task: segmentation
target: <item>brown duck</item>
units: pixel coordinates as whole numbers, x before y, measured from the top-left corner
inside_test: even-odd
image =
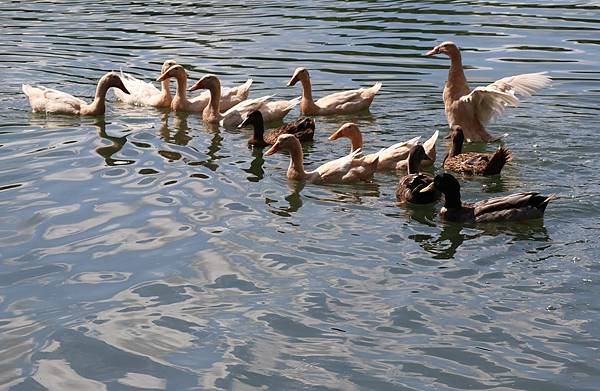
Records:
[[[287,124],[272,131],[265,135],[264,132],[264,123],[262,114],[258,109],[249,114],[239,127],[240,128],[252,125],[254,130],[252,137],[248,140],[248,144],[259,147],[263,147],[275,144],[279,136],[283,134],[292,134],[300,141],[308,141],[313,140],[315,128],[315,122],[312,118],[306,117],[302,117],[291,123]]]
[[[418,144],[411,147],[409,151],[408,160],[408,173],[400,179],[396,192],[397,199],[401,202],[407,202],[417,204],[426,204],[435,202],[441,195],[437,189],[433,188],[425,192],[420,191],[433,183],[433,177],[427,174],[420,172],[421,161],[430,159],[422,145]]]
[[[549,202],[557,197],[555,195],[543,196],[535,192],[527,192],[517,193],[501,197],[492,198],[471,204],[462,203],[461,199],[459,182],[451,174],[446,173],[436,175],[433,182],[421,191],[425,193],[434,188],[443,193],[445,198],[445,203],[440,212],[440,216],[447,221],[474,223],[481,223],[499,221],[511,221],[541,218]]]
[[[451,144],[450,149],[443,162],[443,168],[449,171],[459,172],[469,175],[494,175],[499,174],[506,163],[512,159],[512,153],[502,145],[492,154],[488,153],[470,152],[462,152],[464,140],[464,136],[462,128],[458,125],[454,125],[451,130],[450,134],[451,140]]]

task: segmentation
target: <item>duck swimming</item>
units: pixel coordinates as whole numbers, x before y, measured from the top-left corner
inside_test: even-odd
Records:
[[[276,142],[269,150],[265,152],[265,156],[271,155],[277,152],[287,151],[290,155],[290,164],[287,171],[287,179],[305,181],[318,184],[327,183],[350,183],[370,180],[377,166],[377,157],[371,158],[363,156],[360,150],[353,151],[348,155],[326,163],[318,167],[312,171],[304,172],[302,147],[299,140],[295,136],[288,134],[284,134],[279,136]]]
[[[417,204],[427,204],[435,202],[441,195],[439,191],[434,188],[427,191],[421,192],[421,190],[433,183],[433,177],[427,174],[420,172],[420,165],[423,160],[430,160],[425,151],[422,145],[417,144],[410,148],[408,159],[408,171],[406,175],[400,179],[396,192],[397,199],[401,202],[407,202]]]
[[[407,159],[409,154],[410,148],[418,143],[421,137],[416,137],[407,141],[394,144],[375,153],[366,156],[371,156],[378,155],[378,159],[377,171],[392,170],[403,170],[407,168]],[[358,126],[354,123],[349,122],[343,125],[327,139],[332,140],[336,140],[342,138],[350,138],[352,146],[352,151],[363,148],[363,140],[361,132]],[[436,155],[436,143],[439,132],[435,131],[433,135],[423,144],[428,159],[423,160],[424,165],[431,165],[435,161]]]
[[[195,97],[191,98],[187,98],[187,85],[188,75],[184,67],[180,65],[174,65],[169,68],[158,77],[156,81],[163,81],[173,77],[177,82],[176,93],[171,102],[171,108],[173,111],[190,112],[202,112],[207,107],[210,100],[210,92],[207,91]],[[231,88],[221,88],[219,97],[220,101],[220,106],[224,111],[246,100],[249,94],[249,91],[252,84],[252,79],[248,79],[245,83],[237,87]],[[191,87],[189,90],[194,91]]]
[[[451,63],[443,93],[443,97],[448,124],[451,129],[455,125],[461,125],[467,140],[471,142],[480,141],[490,142],[497,139],[486,131],[485,126],[494,119],[502,114],[506,106],[517,106],[519,101],[516,95],[527,97],[531,96],[539,90],[551,84],[551,78],[543,72],[537,73],[522,74],[503,78],[483,87],[470,88],[464,73],[460,51],[454,42],[446,41],[426,53],[427,57],[443,53],[450,58]]]
[[[506,163],[512,159],[512,154],[506,147],[500,146],[495,153],[462,152],[464,137],[462,129],[459,125],[454,125],[451,130],[450,134],[451,140],[451,146],[448,153],[444,159],[443,164],[444,169],[451,171],[464,173],[470,175],[495,175],[499,174]]]
[[[378,91],[379,91],[383,83],[377,82],[371,87],[345,91],[332,94],[323,97],[314,102],[312,95],[312,90],[310,77],[307,69],[301,67],[296,69],[292,77],[286,85],[293,86],[299,81],[301,82],[303,91],[300,106],[302,114],[314,116],[319,115],[344,114],[357,112],[363,110],[368,109]]]
[[[109,72],[101,77],[97,85],[95,96],[93,102],[88,104],[83,100],[66,93],[53,89],[46,88],[41,86],[35,87],[26,84],[22,85],[22,90],[28,98],[33,111],[60,114],[85,115],[95,116],[96,115],[103,115],[105,111],[106,94],[109,88],[114,87],[120,89],[125,93],[129,93],[123,82],[117,74],[113,72]]]
[[[262,114],[258,109],[249,114],[239,127],[240,128],[249,126],[253,126],[253,136],[248,140],[248,144],[259,147],[263,147],[274,144],[279,136],[283,134],[292,134],[301,141],[308,141],[313,140],[315,128],[315,121],[309,117],[302,117],[291,123],[282,126],[264,135],[264,123]]]
[[[157,107],[158,108],[166,108],[170,107],[172,99],[170,91],[170,77],[161,82],[161,90],[157,89],[152,83],[145,82],[136,78],[132,75],[121,71],[120,77],[130,94],[126,94],[118,89],[114,90],[116,98],[125,103],[132,105]],[[167,60],[162,64],[161,74],[165,72],[172,66],[177,64],[175,60]]]
[[[499,221],[512,221],[539,218],[543,217],[544,212],[549,202],[556,198],[555,195],[543,196],[535,192],[524,192],[483,200],[472,204],[462,203],[460,192],[460,185],[456,178],[449,173],[435,175],[434,182],[420,191],[425,193],[435,188],[445,195],[445,203],[440,212],[440,216],[444,219],[450,221],[473,223],[479,223]]]

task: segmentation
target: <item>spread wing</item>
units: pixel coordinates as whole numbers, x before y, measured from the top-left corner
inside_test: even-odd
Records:
[[[528,97],[532,95],[542,88],[551,84],[551,78],[543,72],[541,73],[535,73],[516,75],[500,79],[484,87],[478,87],[473,90],[467,95],[461,97],[459,101],[464,104],[471,105],[481,123],[486,124],[492,121],[503,113],[506,106],[517,106],[519,102],[517,95]]]

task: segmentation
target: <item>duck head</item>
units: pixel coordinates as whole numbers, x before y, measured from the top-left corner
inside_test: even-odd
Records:
[[[189,88],[188,87],[188,91],[194,91],[200,89],[210,89],[214,87],[216,87],[220,88],[220,82],[216,75],[210,74],[208,74],[204,76]]]
[[[305,68],[301,67],[298,68],[297,67],[292,77],[287,84],[287,86],[294,86],[296,83],[304,78],[308,78],[309,77],[309,73],[308,72]]]
[[[177,78],[179,76],[185,76],[186,79],[188,76],[183,66],[179,65],[172,65],[157,78],[156,81],[162,81],[168,78],[173,77]]]
[[[439,54],[444,54],[450,57],[456,53],[459,53],[459,49],[456,44],[450,41],[446,41],[435,47],[431,50],[426,53],[425,55],[427,56],[431,56]]]
[[[259,110],[255,110],[248,115],[238,127],[238,128],[242,128],[250,126],[256,127],[258,123],[259,124],[263,124],[263,118],[262,114]]]
[[[172,66],[177,65],[177,62],[174,60],[166,60],[163,64],[161,70],[161,75],[171,68]]]
[[[344,137],[353,139],[358,134],[360,134],[360,131],[358,127],[355,123],[345,123],[335,132],[328,137],[328,140],[333,141]]]
[[[434,188],[445,194],[460,194],[460,185],[457,179],[452,175],[448,173],[442,173],[444,174],[439,174],[434,177],[434,181],[428,186],[420,190],[421,194],[430,191]]]
[[[117,88],[121,90],[126,94],[130,94],[130,93],[125,86],[123,82],[117,73],[113,72],[109,72],[101,78],[99,84],[105,84],[108,88],[113,87]]]
[[[285,151],[290,151],[294,149],[300,147],[301,149],[300,143],[297,138],[293,135],[289,134],[284,134],[279,136],[277,140],[270,149],[266,151],[264,155],[268,156],[278,152]]]

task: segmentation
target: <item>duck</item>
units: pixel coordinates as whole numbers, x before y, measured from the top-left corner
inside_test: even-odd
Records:
[[[291,103],[292,107],[277,104],[272,106],[267,106],[267,101],[274,96],[270,95],[244,101],[234,106],[228,110],[222,113],[220,105],[220,81],[216,75],[210,74],[204,76],[193,85],[189,90],[206,89],[210,92],[210,96],[209,103],[203,111],[203,120],[210,123],[217,123],[226,128],[232,128],[240,125],[248,114],[259,109],[265,118],[265,122],[282,119],[293,107],[293,103]]]
[[[152,83],[145,82],[136,78],[132,74],[124,73],[121,69],[120,77],[130,94],[126,94],[118,89],[114,91],[116,98],[121,101],[127,104],[141,106],[147,106],[159,108],[169,108],[172,101],[172,96],[170,90],[170,77],[161,82],[161,90],[157,89]],[[175,60],[166,60],[163,64],[161,70],[161,74],[165,72],[172,66],[177,64]]]
[[[417,144],[410,147],[408,158],[408,167],[407,174],[401,178],[396,190],[396,196],[399,201],[417,204],[427,204],[432,203],[441,197],[440,192],[434,188],[426,192],[420,191],[433,183],[433,177],[425,173],[420,172],[421,161],[426,161],[430,159],[422,145]]]
[[[499,139],[486,131],[486,125],[504,112],[506,106],[517,106],[519,102],[517,95],[528,97],[536,93],[541,89],[550,85],[552,78],[544,72],[521,74],[502,78],[486,86],[481,86],[471,90],[465,76],[459,48],[454,42],[446,41],[435,47],[424,55],[431,56],[442,54],[450,57],[451,63],[443,93],[444,106],[449,128],[455,125],[462,126],[467,141],[472,142],[482,141],[487,142],[495,141]]]
[[[253,136],[248,140],[248,144],[259,147],[264,147],[268,145],[272,145],[276,142],[278,137],[283,134],[292,134],[301,141],[308,141],[313,140],[315,129],[315,121],[309,117],[303,117],[299,118],[295,121],[280,127],[264,135],[264,125],[263,116],[260,110],[255,110],[248,115],[239,127],[240,128],[252,126],[254,131]]]
[[[22,84],[22,90],[29,100],[31,107],[34,112],[40,112],[62,114],[93,116],[103,115],[105,111],[106,94],[109,88],[113,87],[121,90],[126,93],[129,93],[119,75],[114,72],[108,72],[100,78],[96,90],[94,100],[89,105],[83,100],[67,93],[53,89],[42,87],[44,86],[33,87],[27,84]]]
[[[287,86],[293,86],[299,81],[301,82],[303,91],[300,106],[301,114],[314,116],[321,115],[344,114],[352,113],[368,109],[382,85],[380,81],[369,87],[339,92],[322,97],[315,102],[313,100],[311,83],[309,73],[306,68],[300,67],[295,70],[292,77],[287,84]]]
[[[185,112],[203,112],[208,105],[210,98],[210,93],[207,91],[193,98],[188,98],[186,93],[188,76],[186,70],[180,65],[173,65],[161,74],[156,81],[162,81],[172,77],[177,81],[176,93],[171,102],[171,110]],[[225,88],[221,89],[220,98],[220,104],[223,110],[227,110],[232,107],[246,100],[248,97],[253,80],[249,78],[245,83],[237,87],[231,88]],[[189,91],[194,91],[190,87]]]
[[[463,131],[461,125],[454,125],[450,131],[451,144],[450,148],[443,161],[443,168],[449,171],[459,172],[469,175],[482,175],[486,176],[499,174],[506,163],[512,160],[512,154],[506,147],[500,146],[494,153],[462,152],[464,137]]]
[[[264,155],[268,156],[278,152],[287,151],[290,155],[290,164],[287,171],[287,178],[291,180],[306,181],[314,184],[337,183],[353,183],[363,181],[369,181],[372,177],[377,165],[377,155],[374,158],[363,156],[360,149],[356,150],[345,156],[328,162],[311,171],[305,171],[303,161],[303,151],[300,142],[294,135],[288,134],[282,134],[277,139],[270,149],[266,151]]]
[[[457,179],[449,173],[437,174],[433,182],[428,186],[420,190],[423,194],[435,188],[444,194],[445,202],[440,211],[441,218],[448,221],[471,223],[481,223],[501,221],[513,221],[542,218],[547,205],[551,200],[556,199],[556,195],[543,196],[536,192],[522,192],[500,197],[496,197],[470,204],[461,202],[460,185]]]
[[[394,170],[403,170],[407,169],[407,160],[410,148],[419,142],[420,137],[416,137],[407,141],[394,144],[391,146],[383,149],[376,153],[379,156],[377,170],[379,171]],[[349,122],[342,125],[337,131],[330,135],[328,139],[332,141],[342,138],[349,138],[351,141],[352,151],[363,148],[363,140],[361,132],[358,126],[355,123]],[[423,144],[426,154],[430,158],[423,161],[423,165],[432,165],[436,158],[436,142],[439,134],[436,130],[433,135]]]

